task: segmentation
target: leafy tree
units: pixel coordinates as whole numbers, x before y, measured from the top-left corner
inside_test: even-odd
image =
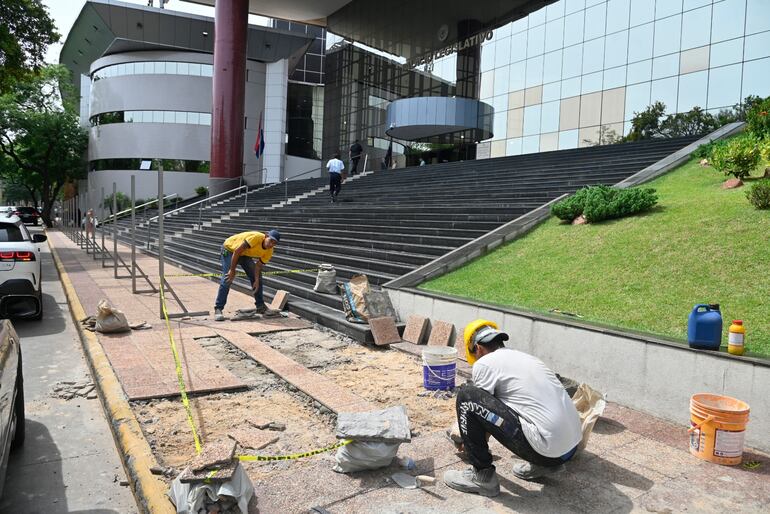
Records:
[[[717,129],[720,126],[715,117],[701,108],[696,106],[691,111],[684,113],[677,113],[666,117],[660,124],[660,133],[665,137],[681,137],[705,134]]]
[[[661,119],[665,114],[666,105],[662,102],[658,101],[649,106],[643,111],[634,114],[632,121],[632,129],[626,137],[626,141],[636,141],[661,136]]]
[[[5,93],[9,91],[13,82],[20,80],[31,71],[36,71],[41,67],[46,49],[49,45],[58,41],[61,37],[56,31],[54,24],[41,0],[3,0],[0,12],[0,93]]]
[[[17,203],[30,202],[37,208],[40,196],[40,177],[36,174],[30,174],[19,168],[11,158],[4,154],[0,154],[0,176],[3,180],[4,195],[6,202],[12,204]]]
[[[728,175],[733,175],[734,177],[742,180],[750,174],[759,164],[761,160],[760,140],[750,133],[747,133],[731,139],[720,145],[715,146],[711,152],[711,163],[714,168]]]
[[[54,202],[65,183],[84,177],[86,169],[84,159],[88,138],[86,130],[79,125],[75,102],[77,98],[73,90],[67,69],[59,65],[42,68],[39,73],[14,84],[9,92],[0,96],[0,153],[10,159],[16,167],[16,173],[24,176],[25,181],[39,180],[39,191],[43,206],[42,216],[47,226],[51,224],[51,210]]]

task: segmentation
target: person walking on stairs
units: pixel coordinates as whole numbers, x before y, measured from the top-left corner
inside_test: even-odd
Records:
[[[340,154],[336,153],[333,158],[328,161],[327,166],[329,173],[329,189],[332,203],[336,202],[339,193],[341,189],[342,179],[342,173],[344,169],[344,164],[340,159]]]
[[[358,140],[354,140],[356,141],[350,146],[349,152],[349,156],[351,164],[350,175],[354,177],[357,171],[357,167],[363,151],[362,147]]]
[[[513,467],[513,474],[520,479],[531,480],[564,470],[564,463],[573,457],[582,438],[581,421],[574,404],[554,372],[547,368],[543,362],[533,356],[504,346],[509,334],[497,330],[497,325],[488,320],[476,320],[466,327],[464,337],[469,364],[472,364],[472,384],[463,385],[457,390],[456,411],[462,446],[472,466],[464,471],[452,470],[445,472],[444,479],[447,486],[456,490],[488,496],[498,496],[500,488],[492,455],[489,450],[488,437],[493,437],[509,450],[524,460]]]
[[[236,274],[236,269],[239,264],[251,282],[254,293],[256,313],[266,317],[274,317],[280,315],[279,311],[270,308],[265,304],[263,296],[263,289],[262,270],[272,257],[274,248],[280,240],[280,232],[274,229],[266,233],[255,231],[244,232],[230,236],[224,242],[221,249],[220,258],[222,273],[218,292],[215,302],[215,321],[225,321],[223,312],[231,286]]]

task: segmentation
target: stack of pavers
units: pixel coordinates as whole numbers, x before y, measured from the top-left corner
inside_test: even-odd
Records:
[[[267,270],[289,271],[315,269],[321,262],[334,265],[339,280],[346,281],[356,274],[366,274],[371,284],[377,286],[420,267],[555,198],[587,185],[617,183],[692,142],[694,137],[584,148],[500,158],[448,163],[394,170],[382,170],[344,185],[337,203],[331,204],[327,194],[317,194],[280,208],[254,209],[221,223],[189,233],[178,233],[166,243],[166,257],[192,270],[204,272],[218,271],[219,250],[224,239],[235,232],[279,228],[283,237]],[[310,320],[343,332],[360,341],[372,341],[367,325],[353,325],[344,320],[340,296],[314,292],[315,272],[292,272],[265,278],[265,293],[269,298],[277,288],[287,290],[293,295],[288,309]],[[236,286],[249,290],[245,279],[237,279]]]

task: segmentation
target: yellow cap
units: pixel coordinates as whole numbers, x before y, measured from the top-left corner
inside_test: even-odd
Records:
[[[483,319],[476,319],[465,326],[463,339],[464,340],[467,362],[471,365],[473,365],[477,359],[475,355],[471,350],[472,344],[472,339],[476,332],[481,328],[487,326],[491,327],[497,330],[498,326],[495,322]]]

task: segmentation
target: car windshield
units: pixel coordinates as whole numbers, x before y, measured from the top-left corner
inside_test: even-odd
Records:
[[[0,223],[0,242],[20,242],[25,241],[24,235],[20,227],[14,224],[4,223]]]
[[[33,207],[18,207],[18,212],[26,214],[30,214],[37,213],[37,210]]]

